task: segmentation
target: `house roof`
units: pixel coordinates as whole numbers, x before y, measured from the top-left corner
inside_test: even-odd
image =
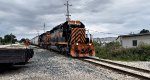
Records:
[[[149,33],[143,33],[135,34],[123,35],[118,36],[118,38],[116,40],[120,37],[130,37],[141,36],[150,35],[150,31]]]
[[[130,37],[139,36],[150,35],[150,31],[149,33],[143,33],[139,34],[141,33],[137,34],[133,34],[125,35],[120,35],[120,37]]]

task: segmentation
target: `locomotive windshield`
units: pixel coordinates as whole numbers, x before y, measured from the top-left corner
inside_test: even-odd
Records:
[[[83,26],[79,25],[69,25],[69,28],[85,28]]]

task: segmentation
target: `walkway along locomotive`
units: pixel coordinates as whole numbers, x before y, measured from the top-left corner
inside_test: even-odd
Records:
[[[86,33],[85,25],[81,22],[79,21],[69,20],[55,27],[51,30],[44,33],[32,39],[31,42],[32,44],[37,45],[43,48],[51,49],[61,52],[63,52],[72,56],[73,57],[80,57],[95,56],[95,51],[94,46],[92,40],[92,35],[90,34],[90,38],[88,38],[89,35],[87,34]]]

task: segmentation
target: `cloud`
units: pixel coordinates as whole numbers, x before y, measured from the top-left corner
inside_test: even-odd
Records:
[[[116,36],[118,36],[115,34],[126,34],[132,32],[138,33],[138,32],[144,28],[150,30],[149,24],[150,18],[150,11],[149,9],[150,5],[150,1],[146,0],[129,0],[131,1],[123,0],[73,0],[69,0],[69,2],[73,5],[70,7],[71,19],[75,20],[79,20],[83,22],[88,30],[90,28],[92,35],[93,33],[95,37]],[[65,16],[66,14],[66,8],[64,5],[66,2],[66,0],[12,0],[0,0],[0,36],[2,36],[6,34],[14,33],[17,37],[19,39],[23,37],[27,37],[31,38],[37,35],[37,32],[42,33],[43,31],[43,24],[46,23],[46,30],[50,30],[51,29],[55,26],[59,24],[64,22],[66,18]],[[108,34],[106,33],[113,33],[113,35]],[[91,30],[97,30],[95,32]],[[99,32],[103,32],[103,34],[101,33],[97,33]]]

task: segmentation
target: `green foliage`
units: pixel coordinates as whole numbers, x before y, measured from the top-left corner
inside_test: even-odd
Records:
[[[19,41],[21,43],[25,41],[27,39],[23,38]]]
[[[2,44],[3,40],[2,36],[1,38],[0,36],[0,46]]]
[[[101,44],[94,42],[95,47],[96,51],[96,56],[101,58],[108,59],[116,60],[131,61],[150,61],[150,45],[145,44],[141,43],[141,45],[140,45],[136,48],[122,48],[120,44],[118,43],[120,42],[113,42],[109,43],[104,46],[101,45]]]
[[[148,30],[144,29],[139,32],[141,33],[148,33],[150,31]]]
[[[8,34],[3,37],[5,38],[0,37],[0,44],[6,45],[5,44],[13,43],[14,44],[17,40],[15,35],[11,34]]]

